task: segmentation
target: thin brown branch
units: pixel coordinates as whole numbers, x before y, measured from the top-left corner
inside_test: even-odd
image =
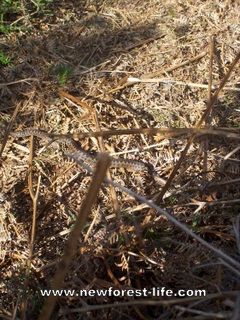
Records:
[[[227,291],[229,292],[225,292],[213,294],[208,294],[207,296],[203,297],[192,297],[172,299],[163,300],[165,299],[153,300],[144,300],[125,302],[114,303],[110,304],[88,305],[85,306],[80,308],[68,309],[63,309],[60,311],[64,314],[76,312],[79,313],[83,313],[95,310],[103,309],[104,308],[108,309],[109,308],[117,308],[124,307],[128,306],[128,307],[136,305],[157,306],[168,306],[180,304],[184,303],[188,303],[201,300],[202,301],[210,300],[215,299],[227,297],[234,297],[238,295],[239,291]]]
[[[237,64],[240,58],[240,51],[239,51],[231,65],[228,70],[228,71],[223,79],[220,84],[218,88],[214,94],[208,107],[202,116],[196,127],[196,128],[200,128],[201,126],[205,121],[207,117],[213,108],[217,100],[220,93],[227,82],[233,70]]]
[[[145,40],[140,41],[135,44],[129,46],[125,48],[120,48],[115,51],[117,52],[125,52],[129,51],[138,47],[140,47],[154,41],[162,38],[166,36],[164,35],[157,35],[157,36],[149,38]]]
[[[190,63],[192,63],[204,57],[207,53],[207,51],[203,51],[203,52],[196,56],[176,65],[166,68],[162,68],[159,70],[152,73],[146,74],[141,77],[141,79],[150,78],[152,78],[160,75],[161,74],[167,73],[179,68],[186,65]],[[113,89],[108,91],[108,94],[113,93],[120,90],[124,88],[132,85],[138,82],[138,81],[135,82],[133,81],[129,82],[127,82],[122,85],[117,87]]]
[[[214,45],[214,41],[213,37],[210,37],[210,52],[209,67],[209,71],[208,90],[208,100],[207,105],[209,106],[211,102],[211,98],[212,94],[211,95],[212,83],[212,79],[213,63]],[[203,141],[203,161],[202,170],[203,172],[207,172],[208,168],[207,167],[208,162],[207,159],[208,153],[207,155],[208,145],[208,141],[205,137],[205,141]],[[209,115],[206,119],[206,124],[210,125],[211,123],[211,114],[209,114]],[[202,181],[204,185],[207,175],[204,173],[202,177]]]
[[[89,106],[89,105],[77,98],[63,91],[60,90],[58,91],[59,95],[60,95],[66,98],[75,102],[81,106],[85,109],[87,109],[91,113],[93,112],[93,108]]]
[[[0,87],[5,86],[13,85],[19,83],[31,81],[35,81],[39,82],[39,79],[35,78],[24,78],[26,79],[22,79],[10,82],[4,83],[0,83]]]
[[[51,140],[50,142],[51,144],[54,140],[58,140],[71,138],[75,140],[80,140],[85,138],[94,137],[103,137],[123,135],[132,135],[143,134],[154,135],[158,134],[162,135],[162,138],[168,138],[172,136],[176,136],[190,134],[194,134],[195,136],[210,135],[216,135],[223,136],[229,138],[234,138],[239,139],[240,135],[237,128],[228,128],[224,129],[224,128],[211,127],[209,128],[138,128],[130,129],[114,130],[91,132],[70,133],[64,134],[59,134],[49,133],[43,130],[26,129],[26,131],[10,133],[16,137],[21,136],[29,136],[33,135]]]
[[[4,150],[6,144],[8,140],[8,138],[12,129],[15,119],[18,113],[19,109],[21,105],[21,103],[19,103],[16,107],[13,114],[11,119],[7,127],[6,131],[4,135],[3,142],[1,146],[0,153],[0,157],[1,157]]]
[[[196,127],[197,131],[206,120],[214,106],[221,91],[224,86],[229,78],[231,74],[231,73],[238,62],[240,58],[240,51],[239,51],[231,65],[227,73],[221,82],[218,89],[214,94],[206,110],[202,116]],[[176,164],[167,181],[165,185],[161,191],[156,201],[157,204],[161,203],[164,195],[170,186],[176,174],[185,158],[186,155],[191,145],[196,137],[196,134],[193,130],[193,134],[189,139],[186,146],[181,155],[180,158]],[[206,129],[201,129],[204,130]]]
[[[78,133],[62,135],[54,135],[54,139],[62,139],[66,138],[81,139],[88,137],[98,137],[100,136],[105,137],[115,135],[119,135],[142,134],[148,134],[152,135],[157,134],[161,134],[167,137],[171,136],[175,136],[185,134],[205,135],[207,134],[212,135],[216,135],[225,136],[231,138],[240,138],[239,134],[228,132],[224,130],[207,129],[203,128],[204,129],[194,128],[141,128],[139,129],[134,129],[112,130],[96,132]]]
[[[165,69],[166,68],[161,68],[161,69],[152,73],[147,74],[143,75],[141,79],[148,78],[150,78],[158,76],[160,74],[162,74],[167,73],[182,67],[186,65],[194,62],[197,61],[202,58],[207,54],[207,51],[204,51],[202,52],[196,56],[182,62],[173,66],[169,67]]]
[[[128,81],[130,82],[141,83],[160,83],[173,85],[177,85],[189,87],[199,88],[208,89],[209,87],[209,85],[208,84],[196,83],[185,81],[181,81],[173,79],[167,78],[158,78],[144,79],[140,79],[132,77],[128,77]],[[227,86],[223,88],[222,89],[222,90],[227,91],[231,91],[240,92],[240,88],[237,87]],[[219,87],[216,85],[211,85],[211,90],[217,90]]]
[[[220,250],[214,247],[209,243],[190,230],[187,226],[183,224],[179,221],[173,216],[165,210],[160,207],[154,203],[148,200],[144,197],[138,194],[137,194],[131,190],[124,187],[114,182],[107,179],[105,179],[105,181],[122,190],[128,194],[134,197],[138,200],[146,204],[151,208],[157,211],[165,216],[170,221],[193,238],[206,247],[216,254],[217,256],[221,257],[238,268],[240,268],[240,263],[229,256]]]
[[[110,164],[110,157],[106,154],[102,153],[100,156],[99,160],[97,164],[96,171],[93,177],[91,185],[84,201],[83,201],[81,209],[77,218],[73,229],[69,236],[63,257],[59,264],[58,269],[53,280],[52,290],[56,290],[61,288],[68,269],[78,244],[80,235],[83,228],[86,222],[88,216],[91,210],[91,208],[96,199],[97,195],[105,176],[107,170]],[[53,310],[57,299],[57,297],[51,294],[46,301],[38,320],[49,320]]]
[[[33,186],[32,165],[34,149],[34,138],[32,135],[30,138],[30,152],[29,159],[28,178],[29,192],[32,199],[33,205],[32,226],[30,242],[29,255],[26,263],[25,276],[24,288],[24,292],[27,292],[27,288],[29,283],[29,278],[31,265],[34,249],[34,245],[36,229],[37,206],[37,204],[39,193],[40,183],[41,179],[41,175],[39,175],[38,179],[38,183],[36,193],[34,194]],[[21,311],[22,319],[26,319],[26,315],[27,303],[26,296],[24,293],[23,298],[21,305]]]
[[[112,185],[110,185],[110,192],[112,200],[113,208],[113,209],[117,218],[119,228],[121,231],[122,221],[122,217],[118,202],[117,197],[116,191]],[[103,137],[99,136],[98,138],[100,149],[102,152],[106,152],[103,140]],[[98,120],[98,119],[96,111],[94,115],[95,125],[96,129],[100,132],[100,124]],[[124,232],[123,231],[123,236],[127,244],[129,243],[129,239],[127,234]],[[111,179],[111,175],[109,170],[108,170],[106,175],[108,179],[112,180]]]

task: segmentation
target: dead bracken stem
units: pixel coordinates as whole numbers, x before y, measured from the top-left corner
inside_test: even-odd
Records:
[[[4,150],[4,148],[8,140],[9,135],[11,131],[16,117],[19,111],[21,104],[19,103],[16,107],[12,116],[11,121],[10,121],[8,126],[5,132],[5,133],[1,147],[0,152],[0,157],[1,157]]]
[[[157,300],[141,300],[110,304],[104,304],[94,305],[84,304],[86,305],[80,308],[68,309],[63,309],[61,310],[61,314],[75,313],[83,313],[96,310],[103,309],[103,307],[107,309],[112,308],[120,308],[126,306],[139,306],[143,305],[148,306],[163,306],[170,307],[171,305],[175,305],[179,304],[179,299],[170,299],[168,300],[161,299]],[[202,303],[205,300],[215,299],[223,297],[232,297],[230,296],[236,297],[239,292],[235,291],[229,291],[224,293],[210,294],[206,296],[208,297],[202,297],[201,300]],[[194,303],[195,301],[199,301],[199,297],[190,297],[186,298],[182,298],[181,301],[183,303]]]
[[[117,199],[116,191],[112,185],[110,185],[110,193],[112,200],[113,208],[119,225],[120,231],[121,232],[122,221],[122,217],[119,205]],[[94,118],[95,126],[96,130],[100,132],[101,129],[100,126],[99,120],[96,112],[94,112]],[[101,151],[104,152],[106,151],[104,145],[104,141],[102,136],[98,137],[98,140],[100,148]],[[127,244],[129,241],[128,237],[126,233],[123,233],[124,238]],[[111,180],[111,175],[109,170],[108,170],[106,175],[109,180]]]
[[[211,102],[211,98],[212,94],[211,95],[212,81],[213,56],[214,52],[214,41],[213,37],[210,37],[210,50],[209,67],[209,71],[208,90],[208,98],[207,105],[209,106]],[[208,162],[207,160],[208,142],[206,138],[205,137],[205,141],[203,141],[203,164],[202,168],[203,172],[207,172],[207,166]],[[205,124],[207,125],[211,125],[211,111],[209,115],[206,119]],[[206,174],[203,174],[202,181],[204,184],[206,180]]]
[[[36,230],[37,205],[37,203],[39,195],[39,191],[41,180],[41,175],[38,176],[38,180],[36,192],[34,194],[33,181],[33,162],[34,142],[34,138],[32,135],[30,138],[30,153],[29,157],[28,178],[29,191],[33,204],[32,224],[31,233],[29,250],[29,254],[28,259],[26,263],[25,276],[24,288],[24,292],[26,294],[29,283],[29,277],[31,269],[31,263],[34,251],[34,245]],[[25,313],[26,315],[27,303],[27,295],[23,294],[21,309],[22,318],[24,319],[26,318]]]
[[[139,80],[143,80],[147,78],[152,78],[157,76],[160,74],[162,74],[170,72],[181,67],[198,60],[204,57],[207,53],[205,50],[198,55],[192,58],[179,64],[175,65],[165,69],[164,68],[157,71],[153,73],[147,74],[146,74]],[[126,87],[131,86],[138,82],[139,81],[128,81],[122,85],[115,88],[109,91],[108,94],[111,93],[113,93],[122,89]]]
[[[189,229],[187,226],[182,223],[168,212],[156,204],[142,196],[136,193],[131,190],[124,187],[113,181],[108,179],[107,177],[103,180],[116,188],[117,188],[132,196],[138,200],[146,204],[148,207],[153,209],[162,214],[170,221],[176,226],[196,240],[204,246],[209,249],[213,252],[218,256],[224,259],[237,268],[240,268],[240,264],[239,262],[220,250],[216,248]],[[230,268],[237,274],[238,274],[238,270],[229,265]],[[94,171],[90,168],[86,167],[89,172],[93,172]],[[73,157],[73,158],[77,163],[78,161]]]
[[[199,129],[204,122],[205,122],[213,108],[222,89],[224,87],[232,72],[238,62],[240,58],[240,51],[239,51],[231,65],[227,73],[221,82],[218,89],[217,89],[208,105],[206,110],[202,116],[195,129]],[[156,198],[156,203],[158,204],[162,202],[163,197],[171,184],[175,176],[186,156],[189,149],[193,142],[196,137],[196,134],[193,134],[189,139],[182,153],[180,158],[174,167],[174,168],[169,177],[165,185],[162,189],[157,199]]]
[[[75,253],[81,232],[86,222],[87,218],[96,199],[99,190],[105,177],[107,170],[110,165],[110,157],[106,154],[100,154],[99,160],[96,167],[96,171],[93,177],[92,181],[85,199],[83,202],[81,209],[77,218],[73,229],[69,236],[62,259],[59,264],[56,274],[53,280],[52,289],[57,290],[61,288],[65,277],[67,273],[68,268]],[[41,320],[49,320],[54,308],[57,297],[52,294],[46,301],[44,305],[41,313],[38,319]]]
[[[240,139],[240,136],[236,128],[223,130],[222,128],[212,127],[210,128],[144,128],[115,130],[88,132],[73,133],[59,134],[49,133],[43,130],[28,129],[20,132],[12,132],[12,135],[18,137],[22,137],[34,135],[43,138],[52,139],[51,143],[57,140],[67,139],[71,138],[75,140],[80,140],[85,138],[96,137],[104,137],[126,135],[136,135],[143,134],[154,135],[158,134],[163,135],[164,138],[168,138],[182,135],[193,134],[197,136],[206,135],[213,135],[226,137]]]

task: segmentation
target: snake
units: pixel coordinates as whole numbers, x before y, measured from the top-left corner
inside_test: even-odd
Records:
[[[65,155],[69,156],[75,161],[79,163],[85,162],[89,167],[95,168],[97,161],[97,157],[88,153],[81,148],[77,142],[73,139],[68,137],[64,139],[64,135],[56,135],[40,129],[27,129],[22,131],[17,131],[11,132],[11,135],[16,138],[34,136],[38,137],[42,139],[50,140],[50,143],[48,145],[57,140],[62,141],[66,143],[68,149]],[[126,159],[122,159],[111,157],[111,163],[110,167],[115,168],[124,168],[133,170],[137,171],[142,170],[148,170],[149,166],[145,163],[134,160]]]

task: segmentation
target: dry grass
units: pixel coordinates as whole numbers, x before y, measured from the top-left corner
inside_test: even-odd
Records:
[[[142,1],[66,1],[49,4],[52,16],[37,12],[31,15],[22,7],[15,19],[22,18],[18,24],[29,27],[0,37],[0,49],[11,58],[11,63],[0,67],[0,118],[2,149],[0,172],[2,177],[0,193],[0,229],[1,297],[0,314],[3,319],[38,319],[45,300],[40,294],[40,289],[50,289],[58,263],[63,255],[69,235],[79,217],[80,208],[87,194],[92,178],[85,168],[63,156],[65,144],[56,142],[39,153],[47,141],[35,138],[32,151],[27,137],[17,139],[8,134],[11,129],[18,131],[35,127],[54,133],[93,132],[101,130],[120,130],[138,128],[192,128],[198,126],[207,108],[209,112],[200,126],[216,127],[239,136],[240,109],[239,104],[239,63],[233,69],[223,90],[210,110],[214,90],[208,90],[208,85],[219,86],[239,52],[239,18],[238,1]],[[80,237],[77,248],[71,248],[74,255],[62,288],[67,289],[105,289],[112,287],[117,289],[162,287],[173,290],[206,289],[207,297],[166,297],[162,298],[96,297],[87,298],[63,297],[58,299],[52,319],[239,319],[239,206],[240,198],[239,175],[239,140],[225,135],[194,135],[188,134],[173,137],[147,134],[121,135],[100,138],[88,137],[79,141],[86,151],[94,154],[104,149],[111,154],[148,163],[154,169],[149,172],[131,172],[121,169],[111,169],[107,176],[121,187],[110,187],[108,183],[103,184]],[[93,109],[93,113],[83,117],[90,111],[58,94],[59,89],[78,98]],[[149,207],[148,198],[159,206]],[[129,83],[128,77],[142,80]],[[133,193],[142,195],[146,199],[135,198]],[[211,55],[211,36],[214,40]],[[213,61],[212,71],[210,65],[211,57]],[[131,191],[122,190],[121,186]]]

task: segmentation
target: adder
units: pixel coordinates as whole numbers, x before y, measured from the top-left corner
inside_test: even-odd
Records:
[[[85,162],[89,166],[93,168],[97,162],[97,157],[90,154],[84,151],[74,139],[68,137],[64,139],[64,135],[57,135],[38,129],[27,129],[27,130],[11,132],[11,135],[15,137],[22,137],[35,136],[44,139],[50,140],[47,146],[53,142],[57,140],[67,143],[67,152],[65,152],[65,155],[69,156],[77,162]],[[112,158],[111,167],[118,167],[130,169],[135,170],[147,170],[150,168],[147,164],[133,160]]]

